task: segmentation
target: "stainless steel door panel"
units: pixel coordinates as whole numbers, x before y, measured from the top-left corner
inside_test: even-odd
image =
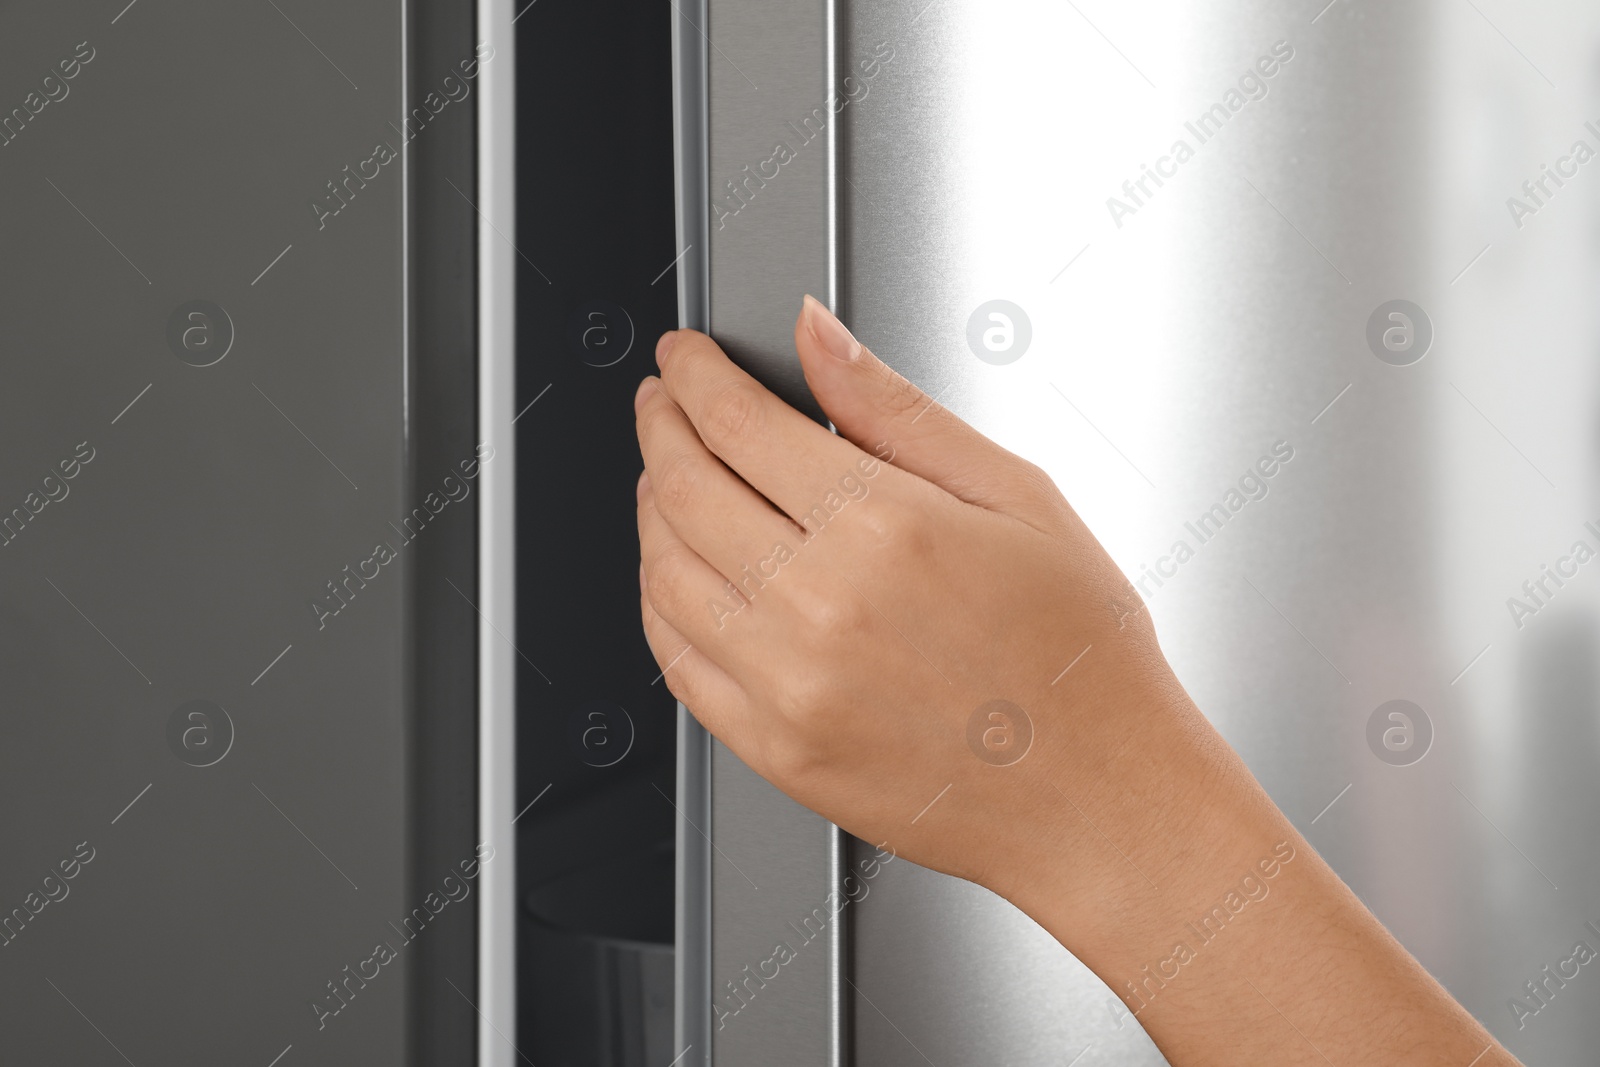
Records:
[[[1519,630],[1505,601],[1593,531],[1595,361],[1593,207],[1600,193],[1581,171],[1518,229],[1505,200],[1592,131],[1596,13],[1580,4],[1541,4],[1535,13],[1448,4],[1396,7],[1342,3],[1274,13],[1241,4],[1144,7],[937,3],[919,14],[889,5],[851,9],[849,48],[894,41],[897,59],[846,127],[847,306],[857,333],[945,404],[1047,469],[1135,581],[1159,564],[1174,575],[1144,581],[1165,648],[1192,692],[1302,830],[1405,943],[1517,1053],[1571,1063],[1595,1038],[1592,1014],[1555,1000],[1521,1028],[1508,1002],[1543,965],[1565,957],[1599,908],[1590,820],[1595,798],[1594,586],[1581,573]],[[856,914],[852,977],[881,1013],[857,1007],[856,1055],[871,1063],[953,1062],[1054,1063],[1092,1047],[1084,1062],[1161,1063],[1098,979],[1050,953],[1031,924],[911,866],[892,868]],[[1015,364],[980,362],[963,341],[968,314],[997,296],[1021,305],[1032,320],[1033,345]],[[1367,318],[1395,298],[1422,305],[1435,331],[1431,352],[1410,367],[1380,361],[1367,342]],[[1393,767],[1368,746],[1368,719],[1392,698],[1420,705],[1435,735],[1424,760]],[[1188,528],[1281,440],[1295,452],[1265,489],[1203,543]],[[1294,52],[1201,142],[1189,126],[1282,41]],[[955,947],[971,936],[990,973],[927,966],[928,942]],[[1194,154],[1134,197],[1123,191],[1181,139]],[[1194,558],[1161,562],[1182,539]]]
[[[1600,1036],[1576,989],[1535,1001],[1526,983],[1571,952],[1600,911],[1594,835],[1599,590],[1587,561],[1600,547],[1596,460],[1595,204],[1600,203],[1600,116],[1594,80],[1600,13],[1580,3],[1371,5],[1340,0],[1268,10],[1242,3],[1125,5],[913,0],[840,8],[833,72],[859,81],[837,118],[838,307],[873,349],[978,428],[1045,466],[1143,593],[1179,676],[1290,816],[1399,938],[1512,1049],[1530,1062],[1577,1062]],[[1118,998],[1018,912],[981,890],[896,862],[849,912],[852,1057],[871,1064],[1163,1062]],[[779,244],[744,253],[738,315],[774,320],[748,360],[780,385],[792,371]],[[716,79],[763,81],[765,52],[745,42],[709,59]],[[729,224],[815,207],[773,180]],[[740,111],[712,112],[710,140],[759,137],[754,88]],[[999,353],[976,343],[996,299],[1028,342]],[[713,903],[712,928],[735,922]]]

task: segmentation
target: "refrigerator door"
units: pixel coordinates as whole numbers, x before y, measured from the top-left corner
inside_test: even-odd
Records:
[[[1538,998],[1528,984],[1586,940],[1600,907],[1594,834],[1600,587],[1585,565],[1600,550],[1595,283],[1600,126],[1595,79],[1600,10],[1569,0],[1534,5],[1178,4],[709,0],[677,4],[682,312],[787,398],[811,412],[792,353],[790,328],[803,291],[825,298],[864,341],[940,403],[1047,470],[1143,594],[1179,678],[1289,816],[1398,938],[1512,1050],[1529,1062],[1579,1062],[1600,1036],[1600,1020],[1568,989]],[[813,942],[794,929],[870,850],[791,806],[717,745],[694,741],[679,769],[684,841],[704,830],[711,845],[685,857],[680,887],[680,1043],[697,1063],[1161,1064],[1124,1001],[1025,917],[982,889],[896,861]],[[747,971],[785,940],[800,951],[778,981],[754,982]]]
[[[473,460],[473,279],[449,267],[471,259],[473,210],[447,184],[472,189],[473,80],[459,64],[477,60],[470,10],[427,0],[244,4],[121,0],[110,4],[9,4],[0,38],[0,222],[6,341],[0,367],[0,673],[5,689],[0,766],[0,998],[6,1003],[0,1057],[9,1063],[324,1064],[469,1062],[473,1053],[476,874],[485,868],[473,805],[475,612],[448,583],[475,597],[475,485],[458,463]]]

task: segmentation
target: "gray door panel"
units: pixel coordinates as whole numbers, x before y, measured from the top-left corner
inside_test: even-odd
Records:
[[[0,955],[8,1059],[39,1063],[410,1063],[422,1028],[438,1041],[452,1024],[421,1021],[472,1009],[411,1005],[418,955],[426,953],[472,993],[470,881],[454,864],[476,859],[470,806],[435,802],[443,761],[417,775],[415,685],[422,676],[434,699],[473,697],[449,671],[414,671],[413,640],[461,624],[461,607],[418,621],[419,584],[443,585],[442,560],[419,542],[472,538],[474,503],[429,503],[461,445],[472,456],[471,406],[439,416],[470,391],[469,334],[470,286],[416,301],[411,276],[412,143],[472,132],[470,103],[403,127],[410,63],[407,5],[392,3],[223,5],[143,2],[12,7],[0,36],[0,188],[6,327],[0,386],[0,674],[7,692],[0,778],[6,796],[0,907],[9,918]],[[417,324],[456,345],[429,372],[452,382],[418,405],[408,345]],[[471,22],[437,19],[438,45],[472,54]],[[449,727],[433,730],[432,762],[470,738]],[[472,646],[445,639],[439,655],[471,666]],[[436,911],[426,895],[451,875],[454,898]],[[448,256],[453,238],[432,229],[427,247]],[[472,780],[459,751],[445,777]],[[473,587],[472,558],[453,577]]]

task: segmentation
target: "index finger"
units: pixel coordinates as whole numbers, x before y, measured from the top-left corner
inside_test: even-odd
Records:
[[[688,416],[705,445],[739,476],[799,524],[813,508],[821,495],[847,475],[859,473],[861,462],[875,463],[871,456],[790,406],[729,359],[715,341],[701,332],[684,329],[665,334],[656,348],[663,389]]]

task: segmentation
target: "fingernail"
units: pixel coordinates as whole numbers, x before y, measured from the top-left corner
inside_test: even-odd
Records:
[[[808,294],[804,297],[804,305],[807,321],[807,328],[819,344],[834,357],[844,361],[855,361],[860,357],[862,347],[845,326],[819,301]]]
[[[651,489],[651,483],[648,471],[641,472],[636,488],[636,496],[641,502]]]
[[[659,379],[653,376],[646,376],[641,382],[636,393],[634,405],[637,414],[646,402],[654,393],[659,386]]]
[[[655,352],[658,364],[666,356],[677,340],[679,332],[675,330],[664,333],[658,341]]]

